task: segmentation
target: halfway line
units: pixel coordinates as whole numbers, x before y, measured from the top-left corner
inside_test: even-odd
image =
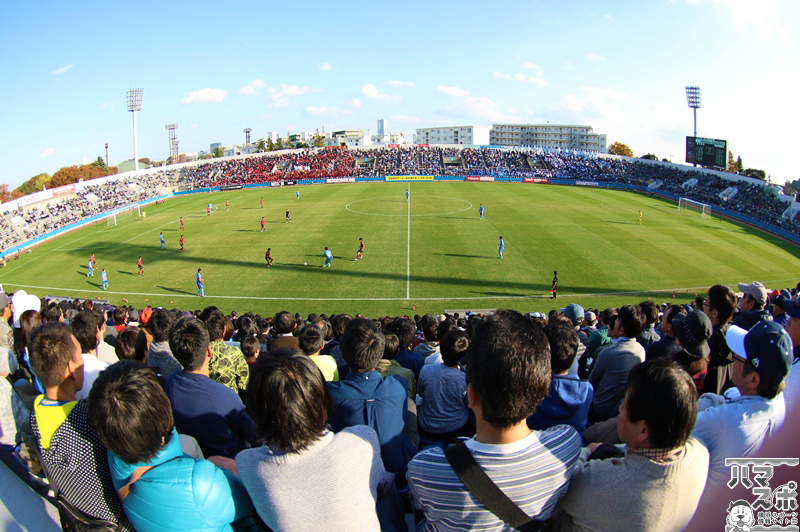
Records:
[[[407,192],[408,192],[407,225],[407,284],[406,299],[409,300],[410,298],[410,218],[411,220],[410,211],[410,183],[409,181]]]

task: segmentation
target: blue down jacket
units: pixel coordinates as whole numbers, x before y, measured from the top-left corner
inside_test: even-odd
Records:
[[[142,466],[154,466],[132,484],[128,496],[122,501],[126,515],[138,532],[160,532],[181,530],[223,531],[232,530],[231,524],[243,518],[248,518],[253,508],[250,498],[238,477],[206,460],[199,460],[184,454],[181,450],[177,431],[173,430],[170,440],[153,460],[147,463],[126,464],[109,451],[109,463],[115,488],[119,489],[126,484],[135,469]]]

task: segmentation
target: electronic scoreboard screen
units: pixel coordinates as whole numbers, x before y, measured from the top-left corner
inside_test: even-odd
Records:
[[[727,168],[727,140],[705,138],[686,136],[686,163],[697,164],[708,167]]]

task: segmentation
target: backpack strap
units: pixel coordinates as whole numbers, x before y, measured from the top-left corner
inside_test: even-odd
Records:
[[[458,477],[472,494],[496,516],[512,527],[523,532],[541,529],[542,523],[530,517],[524,512],[502,491],[497,486],[475,460],[463,441],[445,448],[444,453],[450,465]]]

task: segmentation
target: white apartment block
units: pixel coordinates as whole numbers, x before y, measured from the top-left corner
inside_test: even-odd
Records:
[[[451,144],[488,145],[490,142],[490,131],[488,127],[482,126],[452,126],[448,127],[421,128],[415,129],[415,144]]]
[[[607,152],[606,134],[594,133],[591,126],[579,125],[547,124],[506,124],[493,124],[490,133],[490,142],[494,145],[517,146],[523,145],[550,148],[589,150],[603,153]]]

